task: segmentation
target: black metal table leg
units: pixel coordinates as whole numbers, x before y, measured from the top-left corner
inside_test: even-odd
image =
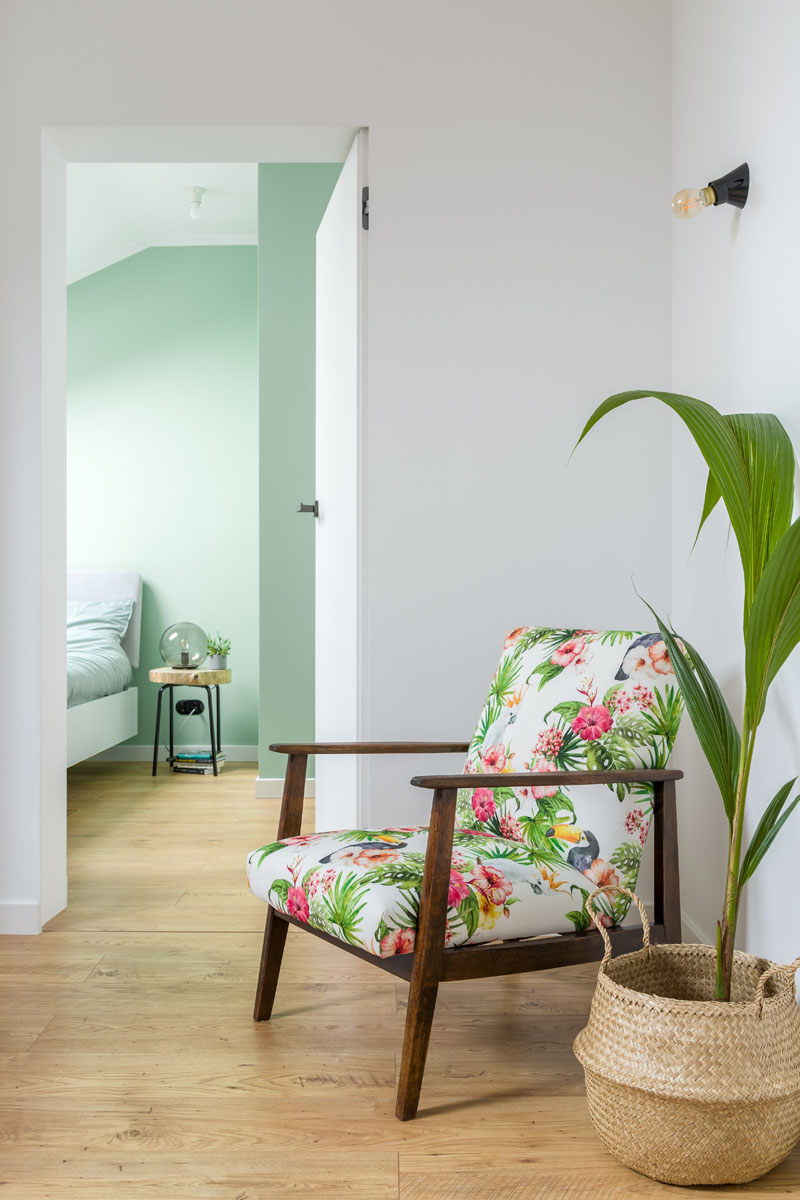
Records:
[[[158,755],[160,734],[160,727],[162,700],[163,692],[168,685],[162,685],[159,690],[157,701],[157,707],[155,731],[154,753],[153,760],[152,775],[155,776],[157,772]]]
[[[216,699],[217,736],[216,738],[217,748],[217,753],[221,752],[222,741],[221,736],[221,720],[220,697],[220,693],[219,684],[215,685]]]
[[[204,685],[207,694],[209,710],[209,726],[211,753],[214,777],[218,775],[217,750],[215,739],[213,698],[211,686]]]
[[[173,685],[169,685],[169,721],[170,741],[169,764],[171,770],[174,763],[174,691]]]

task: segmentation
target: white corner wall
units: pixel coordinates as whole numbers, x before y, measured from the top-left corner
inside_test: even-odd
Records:
[[[800,163],[796,139],[800,121],[800,6],[793,0],[675,0],[673,7],[673,188],[702,185],[747,159],[751,172],[751,191],[744,212],[721,207],[673,229],[673,389],[701,397],[726,411],[769,410],[780,415],[796,447],[800,447],[800,295],[798,286]],[[702,462],[682,430],[674,433],[674,622],[705,654],[722,683],[738,721],[742,698],[741,570],[736,546],[721,512],[716,514],[689,559],[705,483]],[[704,939],[711,939],[722,906],[725,822],[715,787],[696,746],[684,743],[681,760],[688,776],[681,786],[681,867],[685,912]],[[787,962],[799,953],[796,847],[800,832],[800,816],[795,815],[781,840],[773,846],[747,890],[739,941],[741,948]],[[745,839],[778,787],[800,771],[800,657],[795,653],[772,691],[754,764]]]
[[[135,5],[110,5],[104,0],[5,0],[0,84],[4,221],[0,222],[0,363],[3,409],[0,442],[0,622],[24,651],[26,668],[0,697],[7,754],[0,805],[0,906],[40,904],[39,855],[55,825],[43,872],[62,888],[63,783],[57,767],[64,727],[60,687],[50,688],[62,641],[62,462],[48,481],[63,413],[40,408],[42,368],[62,374],[59,314],[42,317],[41,129],[48,126],[187,126],[220,126],[341,124],[370,127],[371,189],[365,575],[368,721],[361,734],[376,737],[467,737],[472,727],[505,629],[526,622],[633,625],[644,619],[629,579],[663,608],[671,588],[669,420],[652,404],[602,426],[567,466],[568,453],[592,405],[613,390],[667,384],[670,370],[669,8],[658,0],[507,0],[492,6],[481,0],[411,0],[401,6],[310,0],[298,5],[231,0],[222,11],[216,0],[141,0]],[[402,759],[373,764],[370,820],[413,821],[426,804],[404,781],[422,765]],[[58,204],[44,216],[63,256]]]

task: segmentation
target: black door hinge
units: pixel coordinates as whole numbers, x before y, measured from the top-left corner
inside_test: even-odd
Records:
[[[369,230],[370,207],[369,206],[369,187],[365,185],[362,189],[362,207],[361,211],[362,215],[362,228],[365,230]]]

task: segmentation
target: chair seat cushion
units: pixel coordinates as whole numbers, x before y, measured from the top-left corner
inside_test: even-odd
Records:
[[[250,854],[247,864],[249,885],[253,893],[279,911],[380,957],[414,951],[420,894],[428,836],[427,826],[370,830],[346,830],[295,837],[271,843]],[[550,869],[525,842],[480,831],[456,828],[454,838],[445,944],[451,947],[575,930],[587,887],[621,882],[614,867],[598,859],[573,866],[568,860]]]

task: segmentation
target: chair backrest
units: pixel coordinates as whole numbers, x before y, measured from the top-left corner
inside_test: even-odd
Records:
[[[658,633],[540,628],[518,628],[508,635],[471,743],[465,773],[604,769],[613,770],[666,766],[677,734],[683,706],[666,646]],[[578,929],[589,925],[584,905],[589,891],[604,884],[634,888],[652,813],[652,785],[610,786],[599,784],[571,788],[555,787],[460,790],[458,801],[458,826],[497,834],[526,844],[532,851],[549,887],[562,893],[570,911],[564,913]],[[604,904],[608,922],[621,920],[630,903],[621,893]]]

